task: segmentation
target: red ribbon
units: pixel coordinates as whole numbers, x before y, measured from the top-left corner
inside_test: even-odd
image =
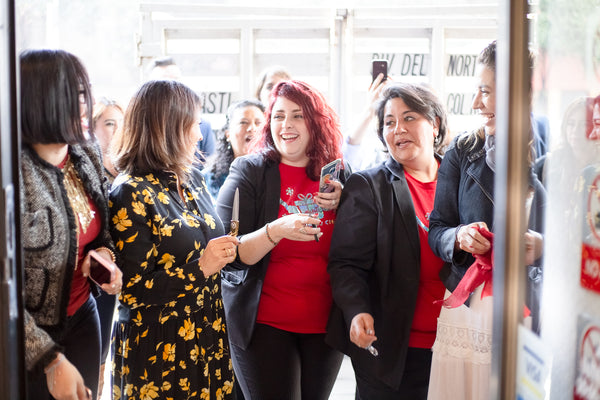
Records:
[[[476,228],[482,236],[490,241],[492,245],[486,253],[474,255],[475,261],[468,269],[456,288],[449,297],[441,301],[436,301],[436,303],[442,302],[443,306],[447,308],[456,308],[463,304],[472,292],[480,285],[484,282],[484,286],[481,294],[481,298],[491,296],[493,291],[492,285],[493,271],[493,240],[494,234],[483,228],[477,227]]]

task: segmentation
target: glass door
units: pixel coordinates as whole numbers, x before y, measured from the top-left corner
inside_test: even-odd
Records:
[[[552,349],[552,368],[550,376],[550,399],[598,399],[600,395],[600,349],[598,345],[600,332],[600,96],[600,29],[600,10],[596,1],[580,0],[567,2],[545,0],[537,5],[538,17],[533,30],[533,37],[539,50],[538,62],[534,74],[534,110],[547,116],[550,128],[549,151],[541,172],[548,194],[546,221],[542,340],[546,347]]]
[[[20,281],[20,270],[16,267],[19,256],[16,221],[18,221],[17,199],[18,195],[18,107],[15,42],[14,29],[14,0],[0,0],[0,364],[4,367],[0,368],[0,399],[15,399],[22,398],[24,394],[24,376],[22,330],[22,317]]]
[[[501,13],[506,18],[499,39],[504,35],[503,71],[498,70],[498,78],[507,91],[500,99],[499,112],[508,117],[504,122],[509,130],[529,117],[532,122],[531,134],[518,137],[512,132],[504,146],[506,164],[504,182],[506,193],[497,200],[505,202],[505,216],[504,247],[500,246],[498,258],[506,266],[502,276],[494,276],[494,293],[503,292],[497,299],[494,323],[494,358],[493,379],[498,399],[562,399],[588,400],[600,398],[600,35],[600,11],[597,0],[529,0],[528,5],[512,0]],[[510,212],[510,204],[518,206],[524,198],[520,160],[536,134],[543,136],[540,146],[536,146],[533,169],[546,190],[541,302],[541,321],[539,335],[526,329],[518,305],[528,278],[518,267],[523,245],[519,243],[525,218],[521,211]],[[534,68],[529,73],[525,68],[529,51],[535,56]],[[529,78],[532,86],[531,97],[518,89],[519,85],[528,86]]]

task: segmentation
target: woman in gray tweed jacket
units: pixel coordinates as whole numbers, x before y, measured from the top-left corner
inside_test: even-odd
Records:
[[[107,188],[99,148],[82,125],[82,115],[91,121],[92,97],[87,72],[76,56],[61,50],[37,50],[24,52],[21,56],[21,115],[23,148],[21,156],[20,183],[25,279],[25,361],[28,372],[27,399],[88,399],[96,397],[100,360],[100,338],[98,316],[93,293],[98,293],[99,288],[111,294],[119,293],[121,286],[121,273],[114,263],[114,246],[107,229],[108,221]],[[88,279],[91,249],[95,251],[116,269],[110,281],[99,286]]]

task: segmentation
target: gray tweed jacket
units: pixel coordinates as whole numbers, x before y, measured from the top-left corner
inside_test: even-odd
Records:
[[[52,360],[56,351],[60,348],[56,342],[64,328],[67,320],[66,312],[69,299],[72,276],[77,260],[77,238],[75,220],[63,183],[63,171],[41,159],[33,149],[24,145],[21,157],[20,182],[22,242],[24,255],[25,335],[25,354],[26,368],[30,370],[42,368]],[[108,229],[108,187],[103,174],[103,167],[99,150],[96,144],[70,146],[70,156],[88,194],[97,206],[102,225],[101,232],[88,246],[87,250],[103,246],[115,250]]]

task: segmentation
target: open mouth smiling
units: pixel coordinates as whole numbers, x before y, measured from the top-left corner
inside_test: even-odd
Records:
[[[295,139],[299,137],[299,135],[298,134],[293,134],[285,133],[280,135],[280,137],[285,141],[290,141]]]

